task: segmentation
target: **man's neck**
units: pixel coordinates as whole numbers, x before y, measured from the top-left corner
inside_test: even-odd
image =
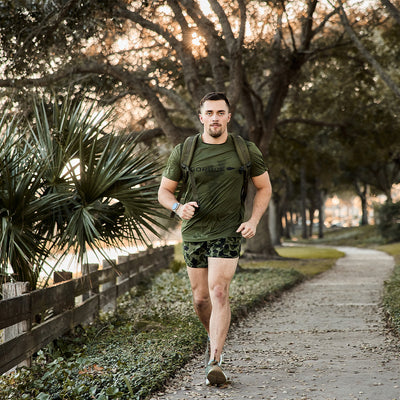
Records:
[[[205,132],[203,132],[201,136],[203,143],[210,144],[222,144],[226,142],[228,138],[228,132],[223,133],[221,136],[217,137],[218,138],[213,137]]]

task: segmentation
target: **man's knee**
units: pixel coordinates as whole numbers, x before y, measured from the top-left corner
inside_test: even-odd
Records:
[[[217,283],[210,288],[211,295],[214,300],[217,301],[221,303],[225,303],[228,299],[229,295],[228,284],[222,283]]]
[[[196,308],[197,309],[200,311],[208,308],[210,304],[210,300],[209,296],[208,296],[194,292],[193,295],[193,301]]]

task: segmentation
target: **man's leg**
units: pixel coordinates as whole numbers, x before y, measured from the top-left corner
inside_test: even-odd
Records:
[[[229,300],[229,289],[231,281],[237,268],[238,258],[216,258],[210,257],[208,265],[208,284],[211,302],[211,313],[209,327],[209,333],[211,344],[211,350],[210,354],[212,359],[219,361],[221,356],[229,328],[231,319],[231,312]]]
[[[210,325],[211,307],[211,303],[208,284],[208,268],[195,268],[187,267],[187,270],[192,289],[194,309],[199,318],[201,322],[204,326],[209,336],[210,330],[209,323]]]

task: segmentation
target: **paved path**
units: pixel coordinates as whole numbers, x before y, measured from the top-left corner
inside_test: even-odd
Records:
[[[232,382],[224,388],[205,387],[204,380],[203,358],[198,358],[189,363],[166,388],[164,393],[156,395],[152,399],[178,400],[207,399],[233,399],[342,400],[352,399],[367,400],[400,400],[400,341],[386,330],[382,312],[379,305],[384,281],[391,273],[394,263],[392,258],[378,251],[343,247],[339,247],[347,256],[339,260],[334,268],[318,277],[304,283],[284,295],[278,300],[255,313],[238,325],[232,327],[225,348],[225,368]]]

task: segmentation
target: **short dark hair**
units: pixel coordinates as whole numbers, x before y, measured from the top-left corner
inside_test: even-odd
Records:
[[[228,111],[230,108],[230,104],[228,99],[224,93],[222,92],[209,92],[211,93],[207,93],[200,101],[199,106],[199,112],[201,112],[201,109],[204,103],[209,100],[213,101],[220,100],[224,100],[228,107]]]

